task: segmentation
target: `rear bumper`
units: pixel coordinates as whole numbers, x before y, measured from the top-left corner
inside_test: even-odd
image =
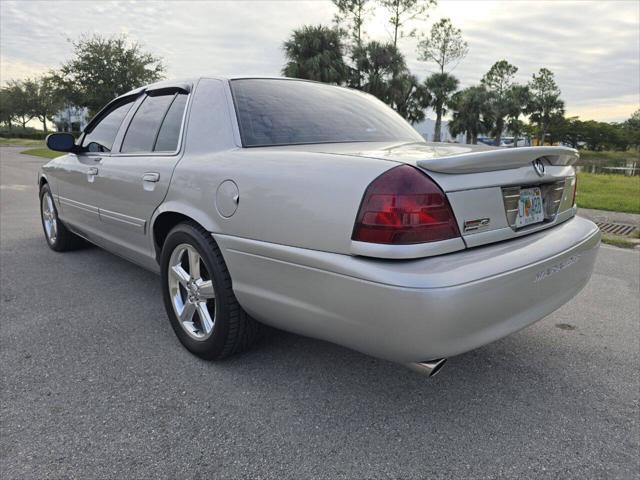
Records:
[[[521,329],[548,315],[576,295],[586,284],[591,276],[600,240],[599,230],[593,222],[577,217],[556,227],[515,240],[430,258],[399,261],[379,260],[314,251],[215,234],[233,278],[235,293],[242,306],[255,318],[282,329],[334,342],[374,356],[400,362],[416,362],[456,355],[489,343]]]

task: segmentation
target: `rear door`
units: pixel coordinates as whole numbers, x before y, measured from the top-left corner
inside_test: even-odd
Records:
[[[184,90],[164,89],[160,91],[146,93],[143,99],[138,103],[129,123],[116,140],[118,150],[102,160],[93,188],[105,243],[116,252],[144,264],[155,261],[153,248],[149,233],[149,223],[153,213],[165,197],[173,171],[181,155],[181,140],[188,95]]]

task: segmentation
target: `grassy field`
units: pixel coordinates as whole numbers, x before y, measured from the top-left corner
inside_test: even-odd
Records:
[[[635,159],[637,160],[640,156],[640,152],[630,151],[600,151],[580,150],[580,155],[581,159],[590,160],[601,160],[605,161],[610,160],[631,160]]]
[[[4,138],[0,137],[0,145],[7,146],[37,146],[44,147],[44,141],[42,140],[27,139],[15,138]]]
[[[59,156],[63,155],[63,153],[50,150],[44,146],[40,148],[34,148],[25,150],[20,152],[21,154],[37,156],[45,158],[55,158]]]
[[[577,203],[578,207],[633,213],[640,213],[640,176],[630,176],[602,174],[578,173],[578,180]]]

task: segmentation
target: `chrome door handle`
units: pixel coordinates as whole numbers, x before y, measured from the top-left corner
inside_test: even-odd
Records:
[[[87,172],[87,175],[92,176],[98,175],[99,171],[97,167],[90,167]]]
[[[160,178],[160,174],[155,172],[147,172],[142,176],[143,181],[148,182],[158,182]]]

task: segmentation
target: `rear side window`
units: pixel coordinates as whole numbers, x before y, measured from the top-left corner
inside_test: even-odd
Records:
[[[128,128],[120,152],[127,153],[152,152],[158,132],[169,107],[174,100],[175,94],[168,95],[147,96],[136,112]]]
[[[167,113],[162,124],[155,144],[154,151],[163,152],[173,152],[177,150],[182,122],[184,112],[187,99],[187,95],[181,93],[176,96]]]
[[[133,104],[135,99],[133,98],[122,104],[116,106],[105,114],[91,130],[86,133],[81,146],[90,152],[110,152],[117,133],[125,117]]]

